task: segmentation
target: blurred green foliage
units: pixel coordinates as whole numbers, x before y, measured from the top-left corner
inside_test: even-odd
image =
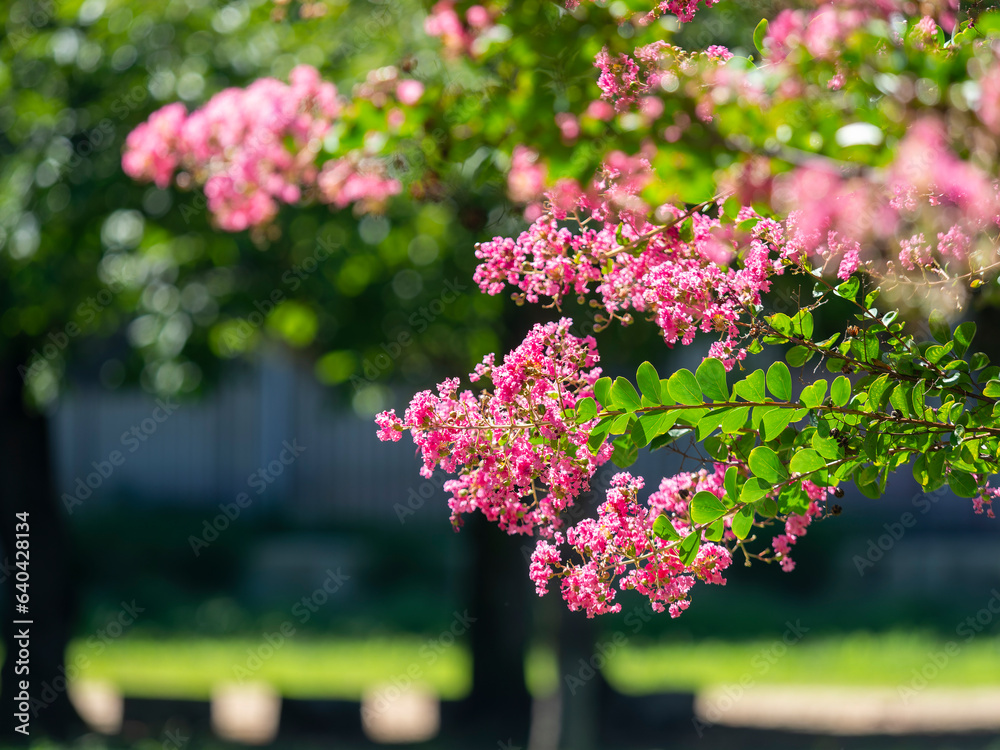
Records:
[[[556,112],[581,110],[598,95],[593,57],[605,43],[618,52],[673,33],[666,20],[645,28],[619,24],[610,9],[585,3],[572,17],[551,1],[528,0],[502,18],[508,30],[478,62],[441,58],[438,41],[423,34],[424,3],[329,0],[323,18],[298,18],[299,5],[277,22],[271,2],[85,0],[57,3],[44,0],[18,0],[0,8],[6,38],[0,48],[0,197],[0,331],[7,353],[25,362],[32,399],[43,404],[54,397],[68,365],[75,362],[77,377],[97,378],[110,388],[136,378],[149,390],[187,393],[218,374],[217,360],[248,354],[275,340],[303,354],[322,382],[335,386],[356,378],[343,395],[365,414],[387,405],[383,382],[395,376],[425,386],[436,364],[460,370],[503,344],[502,299],[484,297],[470,284],[475,241],[516,231],[522,220],[506,202],[504,175],[514,144],[529,143],[551,159],[553,174],[588,179],[608,147],[637,147],[640,134],[596,131],[572,145],[563,142],[552,122]],[[121,173],[120,153],[126,134],[158,107],[179,99],[192,109],[226,86],[243,86],[264,75],[283,77],[300,62],[314,65],[345,94],[378,66],[399,65],[427,85],[418,123],[384,146],[383,156],[409,189],[380,216],[359,217],[319,206],[286,208],[268,236],[229,235],[212,229],[202,193],[137,185]],[[741,19],[757,13],[750,7],[703,18],[680,34],[697,42],[705,35],[744,43]],[[375,361],[405,331],[413,341],[385,367]],[[423,313],[450,285],[464,291],[438,314]],[[361,109],[352,138],[360,139],[380,118]],[[321,242],[338,247],[328,259],[314,263]]]

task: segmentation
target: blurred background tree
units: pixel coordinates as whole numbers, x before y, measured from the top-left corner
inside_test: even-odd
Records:
[[[505,30],[477,60],[441,56],[441,44],[422,30],[428,4],[413,0],[332,2],[289,6],[280,19],[272,2],[89,0],[60,3],[17,0],[0,9],[0,297],[0,527],[4,551],[12,549],[12,513],[29,509],[32,520],[32,608],[38,615],[33,652],[39,684],[59,675],[68,639],[94,631],[97,610],[140,588],[163,597],[149,627],[154,634],[260,632],[270,613],[254,621],[223,595],[195,608],[191,601],[214,585],[226,594],[255,536],[309,525],[261,515],[212,551],[211,562],[195,561],[183,540],[220,497],[186,515],[115,505],[110,513],[76,516],[56,485],[49,418],[68,393],[122,392],[136,386],[161,397],[196,402],[233,379],[243,363],[280,353],[325,385],[329,401],[344,413],[367,418],[448,373],[467,372],[485,353],[507,350],[543,312],[477,293],[472,283],[475,243],[523,227],[521,208],[508,202],[506,176],[514,146],[527,142],[550,158],[555,174],[587,179],[610,147],[637,149],[643,133],[599,132],[568,143],[553,126],[554,116],[598,98],[593,57],[605,44],[622,51],[673,33],[669,21],[645,29],[617,23],[620,8],[585,5],[571,18],[556,3],[528,0],[504,17]],[[377,68],[393,65],[426,84],[419,130],[385,142],[380,155],[406,189],[380,213],[363,215],[316,206],[285,207],[268,232],[230,234],[213,227],[201,191],[138,185],[120,170],[125,135],[157,108],[178,99],[193,109],[227,86],[244,86],[268,74],[284,80],[295,64],[313,64],[347,96]],[[490,713],[505,727],[514,726],[493,701],[502,694],[517,707],[521,733],[529,721],[524,652],[530,641],[566,646],[561,675],[590,647],[592,632],[561,640],[560,618],[544,606],[529,609],[522,550],[494,529],[479,528],[458,568],[475,567],[472,586],[483,621],[472,630],[471,721]],[[443,568],[451,538],[375,527],[364,537],[381,557],[369,584],[382,597],[376,613],[359,619],[358,632],[392,619],[387,627],[435,633],[443,626],[389,584],[415,563]],[[675,41],[702,47],[708,38],[747,55],[755,21],[775,8],[724,4],[680,31]],[[606,363],[665,358],[654,327],[641,322],[600,341]],[[706,597],[679,632],[746,636],[750,625],[724,617],[723,593]],[[778,582],[767,576],[768,597],[748,588],[740,604],[761,633],[783,620]],[[77,720],[63,690],[38,720],[55,737],[72,734]],[[708,180],[713,169],[692,147],[686,178]],[[900,616],[930,622],[942,614],[920,603]],[[2,676],[3,704],[11,704],[13,660],[7,658]],[[895,622],[876,596],[868,612],[881,627]],[[453,287],[456,300],[429,316],[422,312]],[[818,559],[802,561],[815,580],[833,575]],[[593,741],[577,704],[570,725],[584,728],[575,742]],[[819,621],[853,592],[817,608]],[[4,618],[6,653],[11,653],[10,618]],[[413,342],[390,353],[404,331]],[[572,307],[565,312],[586,321],[588,311]],[[317,618],[311,626],[322,632],[330,620]],[[3,581],[8,608],[13,578]]]

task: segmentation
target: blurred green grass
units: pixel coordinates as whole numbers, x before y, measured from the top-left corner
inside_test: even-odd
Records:
[[[1000,685],[1000,638],[982,635],[969,642],[955,639],[951,657],[943,650],[949,641],[928,634],[901,632],[873,634],[860,632],[838,636],[805,636],[800,642],[787,646],[779,639],[742,642],[707,641],[683,644],[651,644],[624,648],[608,662],[605,672],[608,681],[620,691],[631,694],[642,694],[675,689],[694,690],[719,685],[737,683],[748,676],[756,684],[780,684],[866,686],[893,687],[910,682],[935,654],[939,664],[944,662],[931,682],[934,687],[957,686],[967,687]]]
[[[215,686],[225,683],[266,682],[287,697],[358,698],[366,688],[411,678],[435,690],[443,699],[458,698],[467,692],[471,683],[471,662],[467,650],[457,646],[439,650],[427,648],[427,641],[408,637],[361,639],[287,640],[275,649],[262,639],[160,639],[122,638],[96,654],[90,643],[73,641],[66,660],[72,664],[88,664],[80,670],[80,678],[111,682],[127,695],[153,697],[207,698]]]
[[[407,679],[408,673],[447,700],[465,696],[471,684],[470,653],[461,644],[440,650],[427,648],[428,641],[410,637],[380,637],[363,639],[299,639],[286,641],[267,658],[252,660],[268,653],[264,640],[220,639],[163,639],[121,638],[99,653],[84,641],[73,643],[69,663],[87,664],[79,673],[82,678],[111,682],[129,696],[207,698],[216,685],[244,680],[267,682],[285,696],[356,699],[367,689]],[[757,684],[893,686],[909,682],[934,654],[942,654],[947,641],[929,634],[892,632],[881,634],[856,633],[839,636],[806,636],[799,642],[787,647],[779,640],[626,643],[610,654],[603,671],[611,684],[626,694],[644,694],[674,690],[689,691],[751,679]],[[983,635],[969,642],[955,641],[958,649],[937,672],[933,686],[1000,686],[1000,638]],[[537,647],[530,652],[526,666],[529,686],[535,694],[551,693],[560,678],[554,653]]]

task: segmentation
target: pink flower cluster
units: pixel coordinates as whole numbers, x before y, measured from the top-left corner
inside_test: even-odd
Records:
[[[648,23],[662,15],[669,13],[675,15],[680,22],[688,22],[693,19],[701,2],[706,7],[710,7],[716,4],[720,0],[662,0],[653,5],[649,11],[639,19],[641,23]],[[566,0],[566,8],[572,10],[580,5],[580,0]]]
[[[229,88],[212,97],[203,107],[189,114],[180,102],[158,110],[128,135],[122,161],[124,171],[137,180],[154,182],[164,188],[174,179],[183,187],[195,182],[203,184],[209,209],[222,229],[235,232],[269,223],[277,213],[280,203],[299,203],[305,191],[315,192],[319,199],[342,206],[355,202],[371,208],[402,189],[398,182],[386,179],[375,166],[360,164],[358,159],[339,160],[317,168],[317,160],[323,140],[343,111],[334,85],[321,80],[315,68],[303,65],[292,70],[289,85],[272,78],[259,79],[245,89]]]
[[[772,254],[771,225],[762,223],[743,249],[742,268],[729,267],[738,246],[731,228],[723,228],[718,219],[699,212],[690,217],[691,237],[683,238],[680,231],[681,210],[667,205],[657,210],[663,222],[676,221],[676,225],[666,229],[645,219],[645,206],[635,194],[649,175],[646,161],[614,153],[609,159],[603,180],[596,182],[589,194],[565,180],[547,194],[553,210],[539,218],[516,239],[498,237],[476,246],[476,255],[481,261],[473,278],[484,292],[495,296],[508,284],[518,289],[525,300],[533,303],[545,300],[559,307],[567,295],[582,297],[595,292],[608,316],[630,323],[632,312],[641,313],[657,323],[668,345],[692,343],[698,331],[720,335],[710,353],[731,367],[746,355],[736,343],[740,335],[737,322],[749,306],[759,304],[761,294],[770,288],[770,277],[784,268]],[[574,215],[580,225],[576,232],[560,225],[559,219]],[[755,216],[748,210],[741,218]]]
[[[662,41],[658,41],[635,49],[632,57],[623,53],[612,57],[605,48],[595,57],[595,67],[599,68],[598,86],[601,90],[603,98],[612,102],[617,111],[625,111],[637,102],[650,106],[644,97],[659,93],[661,85],[667,78],[675,76],[677,71],[690,75],[705,68],[716,68],[734,57],[726,47],[714,45],[701,52],[685,50]]]
[[[845,175],[841,165],[821,157],[798,156],[791,170],[775,178],[766,159],[755,159],[729,181],[746,204],[762,201],[787,217],[781,256],[799,262],[812,258],[844,278],[890,248],[889,259],[905,271],[967,264],[974,238],[1000,223],[1000,181],[957,153],[968,147],[937,115],[927,114],[913,122],[895,148],[894,159],[882,170],[856,170]],[[596,58],[602,95],[617,110],[642,115],[655,133],[663,110],[662,90],[691,92],[697,117],[710,123],[721,106],[759,107],[764,111],[817,95],[788,54],[802,45],[814,59],[842,48],[844,37],[874,18],[886,18],[904,8],[890,1],[825,4],[815,12],[785,11],[771,24],[767,66],[755,70],[718,64],[725,57],[718,52],[688,53],[661,42],[637,48],[633,54],[613,57],[603,50]],[[994,135],[1000,128],[1000,58],[976,71],[984,94],[976,104],[981,121]],[[845,138],[857,138],[859,143],[879,143],[886,136],[877,126],[858,121],[843,128]],[[662,131],[664,141],[677,142],[691,121],[682,111]],[[912,26],[910,35],[931,44],[938,26],[927,16]],[[837,77],[845,78],[839,61]],[[882,273],[886,265],[871,270]]]
[[[352,153],[347,156],[326,162],[316,179],[316,186],[320,199],[339,208],[354,204],[360,213],[365,213],[380,210],[389,197],[400,193],[402,186],[398,180],[388,176],[386,164],[383,160],[375,157]]]
[[[517,145],[514,149],[511,160],[511,166],[508,176],[508,194],[511,200],[520,204],[532,204],[541,199],[545,192],[547,172],[545,165],[539,161],[539,153],[523,145]],[[532,209],[536,216],[540,212],[540,208],[536,206]]]
[[[973,506],[975,514],[983,514],[985,512],[988,518],[995,519],[995,513],[992,507],[993,500],[1000,495],[1000,489],[992,489],[986,493],[973,498]]]
[[[436,394],[426,390],[415,395],[401,420],[392,412],[383,413],[376,419],[381,440],[399,440],[400,431],[408,429],[423,458],[422,475],[429,478],[437,467],[459,476],[444,483],[454,524],[461,525],[461,514],[478,511],[510,533],[534,533],[551,539],[563,524],[560,515],[586,487],[596,468],[608,460],[612,449],[609,443],[592,455],[586,443],[595,420],[578,424],[566,415],[566,410],[575,408],[580,399],[593,395],[592,386],[601,375],[593,337],[579,338],[570,333],[571,321],[565,318],[557,323],[537,324],[518,347],[506,355],[500,366],[489,355],[469,378],[491,380],[493,388],[475,395],[469,390],[459,392],[458,378],[442,381]]]
[[[540,596],[545,593],[550,578],[561,577],[561,594],[571,610],[584,610],[588,617],[621,610],[621,604],[615,601],[618,590],[634,590],[649,598],[654,611],[662,612],[668,607],[672,617],[677,617],[690,603],[688,595],[696,580],[722,585],[726,582],[721,573],[731,564],[731,555],[726,547],[712,543],[703,543],[694,561],[685,566],[677,552],[678,543],[665,541],[653,534],[653,523],[659,513],[652,496],[648,508],[640,503],[637,495],[644,485],[643,479],[624,472],[614,476],[605,502],[599,508],[597,517],[582,520],[552,541],[540,539],[532,556],[530,575]],[[562,559],[558,545],[564,543],[584,561],[579,563]],[[674,525],[683,536],[699,532],[678,523]]]
[[[571,320],[535,326],[522,344],[507,355],[499,366],[489,354],[470,376],[471,381],[487,380],[493,386],[477,395],[460,389],[457,377],[440,383],[436,394],[426,390],[414,396],[402,419],[392,410],[376,416],[379,440],[396,442],[408,430],[423,459],[422,475],[429,478],[437,468],[458,476],[444,483],[455,527],[461,526],[461,515],[478,510],[510,534],[537,534],[528,574],[540,596],[546,594],[552,579],[560,579],[561,594],[571,610],[583,610],[589,617],[619,611],[618,591],[633,590],[649,599],[653,609],[677,617],[690,605],[690,591],[697,581],[725,585],[723,573],[732,563],[731,513],[724,517],[721,538],[709,542],[705,525],[692,525],[689,503],[701,491],[724,499],[726,465],[666,477],[644,505],[637,499],[645,481],[624,472],[616,474],[596,516],[568,525],[564,516],[587,489],[597,467],[609,459],[612,447],[606,441],[594,456],[585,444],[598,416],[576,425],[575,412],[601,374],[593,338],[577,338],[570,333]],[[805,479],[801,485],[813,503],[805,515],[788,515],[784,532],[772,542],[784,570],[793,569],[788,550],[819,512],[826,490]],[[680,538],[669,542],[654,533],[654,522],[664,514]],[[685,564],[678,548],[693,533],[701,540],[695,557]]]
[[[802,166],[775,183],[775,206],[788,212],[786,256],[801,252],[821,258],[840,259],[839,277],[844,278],[861,264],[861,248],[876,245],[898,246],[898,262],[908,271],[952,261],[967,262],[973,237],[996,225],[1000,216],[1000,183],[969,163],[958,158],[949,147],[941,124],[929,118],[915,123],[897,149],[896,157],[881,179],[870,177],[845,178],[820,163]],[[937,240],[936,246],[927,239],[929,232],[904,233],[905,228],[917,223],[931,231]]]
[[[803,47],[815,58],[837,59],[842,40],[856,30],[877,19],[884,22],[892,22],[895,18],[911,16],[916,9],[915,4],[906,0],[841,0],[836,3],[819,0],[817,10],[783,10],[770,22],[765,42],[768,58],[773,61],[783,60],[798,47]],[[959,4],[957,0],[935,0],[934,2],[922,3],[921,8],[933,9],[934,16],[925,16],[912,24],[908,36],[912,44],[920,50],[935,41],[938,23],[949,33],[954,27]]]
[[[441,39],[446,53],[451,56],[465,55],[477,58],[484,50],[482,38],[494,25],[494,15],[482,5],[474,4],[466,10],[463,19],[455,9],[456,0],[441,0],[434,5],[424,24],[424,29],[427,34]]]

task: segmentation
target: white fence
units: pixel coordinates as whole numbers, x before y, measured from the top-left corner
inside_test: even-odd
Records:
[[[310,373],[282,360],[271,360],[239,377],[227,379],[200,400],[161,403],[142,391],[109,392],[99,388],[72,389],[61,400],[53,416],[52,428],[58,492],[74,511],[95,505],[120,502],[214,507],[247,492],[255,508],[277,508],[299,521],[329,519],[399,521],[394,505],[405,504],[412,491],[427,498],[431,488],[418,474],[419,463],[409,439],[391,445],[377,441],[374,422],[333,406],[332,392],[318,385]],[[438,521],[447,514],[441,491],[435,488],[432,498],[405,521]]]

